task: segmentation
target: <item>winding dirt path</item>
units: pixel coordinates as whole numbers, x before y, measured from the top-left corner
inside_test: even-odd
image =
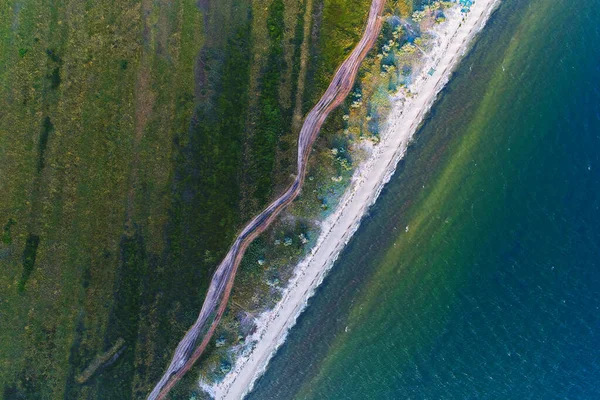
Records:
[[[149,396],[147,400],[159,400],[164,398],[170,390],[194,364],[204,351],[216,328],[226,307],[238,267],[247,247],[259,234],[263,232],[280,213],[287,206],[298,196],[304,181],[309,155],[321,127],[329,113],[343,102],[352,88],[360,65],[378,37],[383,21],[382,14],[386,0],[372,0],[367,23],[363,36],[346,60],[340,65],[327,89],[317,104],[307,115],[299,135],[298,145],[297,176],[287,190],[263,211],[248,223],[236,239],[226,256],[213,275],[206,297],[197,320],[180,342],[168,368]]]

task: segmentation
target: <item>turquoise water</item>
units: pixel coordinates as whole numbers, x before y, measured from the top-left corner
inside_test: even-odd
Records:
[[[451,81],[395,175],[276,356],[249,398],[259,399],[600,399],[600,112],[600,1],[570,2],[563,0],[505,0]]]

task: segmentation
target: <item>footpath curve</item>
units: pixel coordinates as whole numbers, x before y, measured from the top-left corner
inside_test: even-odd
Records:
[[[168,368],[147,398],[149,400],[159,400],[164,398],[170,390],[184,375],[200,357],[210,340],[225,310],[239,264],[249,244],[272,223],[275,218],[299,195],[305,178],[308,158],[321,127],[330,112],[342,103],[352,88],[361,63],[376,41],[383,22],[382,14],[386,0],[372,0],[366,27],[363,35],[359,42],[337,70],[328,88],[315,106],[307,115],[299,135],[298,146],[297,174],[293,182],[284,193],[247,224],[235,240],[227,254],[214,273],[205,299],[198,318],[179,343]]]

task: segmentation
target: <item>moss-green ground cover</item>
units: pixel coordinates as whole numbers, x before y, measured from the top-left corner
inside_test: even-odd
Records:
[[[6,399],[143,398],[163,370],[177,342],[196,317],[211,274],[241,225],[284,187],[294,170],[296,129],[292,125],[296,97],[305,113],[324,89],[334,71],[360,35],[369,4],[368,0],[177,1],[13,1],[0,3],[0,224],[3,228],[0,255],[0,391]],[[335,135],[344,128],[341,110],[330,118],[317,147],[313,171],[336,168],[328,152]],[[293,244],[272,250],[287,258],[299,255],[303,244],[299,234],[308,229],[306,220],[280,223],[270,234],[292,239]],[[246,307],[264,280],[251,278],[261,266],[252,260],[240,277],[238,302]],[[123,340],[124,345],[116,354],[82,382],[82,372]],[[174,399],[189,394],[198,372],[191,373],[187,383],[178,386]],[[301,44],[308,41],[308,63],[301,67]],[[248,257],[266,251],[259,241]],[[298,87],[299,76],[306,74],[305,85]]]

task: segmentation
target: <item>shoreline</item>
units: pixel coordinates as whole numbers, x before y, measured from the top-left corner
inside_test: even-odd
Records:
[[[463,22],[457,6],[453,10],[453,15],[437,30],[439,42],[433,51],[426,55],[426,61],[418,77],[410,87],[414,96],[403,103],[395,98],[380,142],[374,147],[373,151],[354,173],[351,183],[342,197],[334,213],[322,222],[322,230],[316,243],[309,253],[297,266],[293,275],[284,291],[282,298],[273,309],[262,314],[257,320],[257,331],[247,339],[253,343],[252,349],[239,357],[232,370],[221,383],[205,388],[218,399],[240,399],[250,392],[255,382],[264,372],[277,349],[284,342],[288,332],[344,248],[358,228],[363,217],[376,200],[384,187],[394,174],[398,162],[404,155],[412,137],[449,79],[452,72],[469,48],[473,39],[484,26],[500,0],[476,0]],[[430,77],[426,72],[431,68],[436,69]]]

